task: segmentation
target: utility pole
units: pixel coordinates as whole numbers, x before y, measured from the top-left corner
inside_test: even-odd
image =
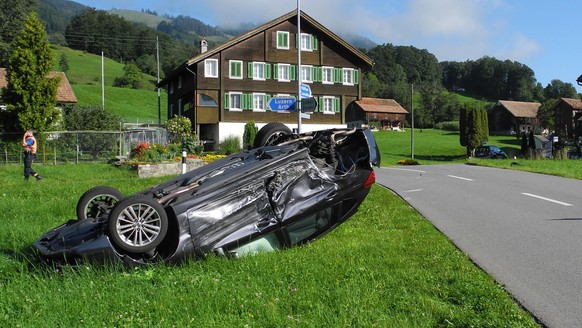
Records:
[[[413,104],[414,88],[413,84],[411,84],[411,158],[414,159],[414,108]]]
[[[296,104],[297,114],[297,123],[298,121],[297,133],[301,133],[301,125],[302,121],[301,114],[301,88],[302,80],[301,57],[301,47],[302,47],[301,43],[300,12],[300,0],[297,0],[297,34],[296,36],[298,39],[297,43],[298,47],[297,52],[298,50],[298,91]]]
[[[158,87],[160,80],[160,70],[159,49],[159,39],[157,35],[156,38],[156,47],[157,67],[157,83],[156,88],[157,86],[158,114],[158,125],[161,126],[161,99],[159,85]]]

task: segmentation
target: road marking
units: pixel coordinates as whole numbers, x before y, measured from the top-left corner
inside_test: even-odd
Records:
[[[393,170],[408,171],[413,172],[426,173],[426,171],[410,169],[395,168],[389,167],[382,167],[382,169],[389,169]]]
[[[532,197],[547,201],[551,202],[565,206],[574,206],[571,204],[567,203],[544,197],[538,195],[527,193],[521,193],[521,194]]]
[[[421,191],[424,189],[415,189],[413,190],[407,190],[403,192],[409,193]]]
[[[459,179],[467,181],[474,181],[473,179],[461,177],[452,175],[448,175],[448,177]]]

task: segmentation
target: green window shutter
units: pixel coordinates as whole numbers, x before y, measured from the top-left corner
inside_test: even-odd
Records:
[[[265,66],[265,79],[271,79],[271,64],[266,63]]]
[[[273,64],[273,79],[276,79],[274,80],[278,79],[278,64]]]
[[[299,49],[300,47],[300,33],[297,33],[295,38],[296,40],[296,49]]]
[[[340,113],[340,99],[338,98],[334,98],[334,109],[335,113]]]
[[[318,97],[318,104],[315,110],[313,111],[318,112],[323,112],[324,104],[324,98],[322,97]]]
[[[340,83],[342,82],[341,75],[342,73],[342,69],[340,68],[334,68],[334,83]]]
[[[247,65],[247,77],[250,79],[254,78],[253,77],[253,63],[251,62],[250,61]]]
[[[312,41],[312,49],[314,50],[318,50],[318,40],[316,36],[314,35],[313,34],[311,39]]]
[[[252,94],[244,94],[242,95],[243,99],[243,103],[242,108],[244,110],[252,110]]]
[[[229,93],[225,93],[224,96],[224,107],[225,109],[229,109],[230,108],[229,105]]]
[[[290,80],[296,80],[296,69],[297,71],[296,65],[290,65]]]
[[[359,70],[354,69],[353,74],[354,84],[359,84]]]
[[[269,103],[269,102],[272,97],[272,96],[267,94],[263,96],[265,97],[264,98],[265,110],[269,111],[270,110]]]
[[[322,67],[317,67],[315,68],[314,69],[314,82],[322,82],[322,78],[323,72],[322,74],[323,70]]]

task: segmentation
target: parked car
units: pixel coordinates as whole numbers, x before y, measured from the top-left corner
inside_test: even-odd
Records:
[[[372,132],[367,129],[332,129],[299,134],[291,133],[287,127],[278,123],[269,123],[258,132],[254,149],[239,152],[129,196],[124,196],[116,189],[105,186],[97,186],[86,191],[80,198],[77,205],[77,218],[51,230],[36,240],[33,245],[43,258],[73,262],[85,258],[101,263],[119,260],[128,264],[140,264],[157,261],[178,262],[186,258],[200,258],[211,253],[235,257],[258,252],[290,247],[310,242],[324,235],[338,226],[354,214],[367,195],[375,180],[373,165],[380,166],[380,154]]]
[[[474,153],[476,158],[497,158],[504,159],[508,158],[506,154],[499,148],[497,146],[489,145],[481,145],[476,148]]]

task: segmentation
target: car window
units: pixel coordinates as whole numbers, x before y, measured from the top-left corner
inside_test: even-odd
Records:
[[[329,227],[330,223],[330,219],[332,208],[327,208],[323,210],[318,212],[290,225],[287,230],[290,238],[291,245],[297,244],[305,240],[318,235],[324,231]]]
[[[274,232],[263,236],[255,240],[243,245],[233,249],[229,252],[235,253],[239,256],[243,256],[251,254],[255,254],[261,252],[266,252],[281,248],[281,245],[279,241]]]

